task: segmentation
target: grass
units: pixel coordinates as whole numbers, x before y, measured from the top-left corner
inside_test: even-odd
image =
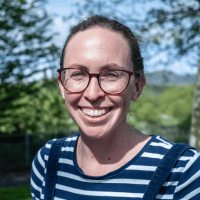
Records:
[[[0,200],[32,200],[31,196],[30,185],[26,185],[26,186],[13,187],[9,188],[0,188]]]

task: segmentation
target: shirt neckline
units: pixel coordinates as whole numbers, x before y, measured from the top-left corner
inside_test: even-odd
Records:
[[[78,166],[76,154],[77,145],[78,139],[80,135],[80,133],[77,133],[76,136],[78,136],[76,140],[75,146],[74,147],[74,151],[73,160],[74,166],[80,175],[84,177],[84,178],[96,180],[107,179],[114,176],[118,174],[124,170],[131,165],[133,165],[136,160],[139,159],[144,152],[148,148],[150,143],[158,136],[156,135],[151,135],[150,134],[151,138],[144,146],[139,153],[128,162],[126,164],[119,168],[102,176],[92,176],[84,174],[84,173],[80,167]]]

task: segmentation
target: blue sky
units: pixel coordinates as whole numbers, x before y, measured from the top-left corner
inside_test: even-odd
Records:
[[[64,15],[68,14],[69,10],[69,9],[73,9],[73,7],[71,5],[76,2],[81,2],[81,0],[48,0],[47,3],[46,7],[49,12],[57,14]]]
[[[48,12],[52,14],[54,17],[54,29],[60,33],[60,36],[56,38],[56,42],[61,48],[64,43],[69,32],[69,26],[77,23],[77,21],[73,21],[66,23],[64,23],[61,17],[62,16],[68,16],[74,8],[72,4],[77,2],[81,3],[83,1],[79,0],[48,0],[48,2],[45,6]],[[190,74],[196,74],[197,72],[197,68],[191,67],[187,64],[185,59],[184,58],[180,60],[179,59],[171,65],[167,67],[167,70],[172,71],[175,73],[182,75],[189,73]],[[147,63],[145,63],[146,71],[147,72],[151,72],[164,69],[163,66],[155,65],[153,59]],[[165,60],[167,58],[164,56],[166,55],[162,54],[158,56],[162,56]],[[159,58],[154,58],[157,59]]]

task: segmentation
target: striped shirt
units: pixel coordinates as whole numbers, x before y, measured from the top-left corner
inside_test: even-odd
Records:
[[[100,199],[107,200],[118,200],[127,199],[141,200],[154,172],[159,164],[163,157],[173,145],[173,143],[157,135],[153,135],[152,137],[139,153],[131,160],[126,164],[120,168],[103,176],[99,176],[97,177],[85,175],[77,164],[75,152],[76,144],[79,133],[66,138],[60,154],[57,176],[57,181],[55,187],[55,195],[54,200],[75,200],[79,199],[84,200],[96,200]],[[159,193],[157,194],[156,199],[195,200],[200,200],[200,153],[196,150],[192,149],[188,149],[181,155],[172,169],[170,175],[167,180],[163,185]],[[45,179],[47,164],[52,143],[56,140],[55,139],[50,141],[43,147],[39,150],[32,163],[31,186],[31,193],[34,200],[44,199]]]

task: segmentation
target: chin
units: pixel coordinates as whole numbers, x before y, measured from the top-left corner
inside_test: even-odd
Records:
[[[89,128],[83,129],[79,129],[80,131],[81,136],[86,138],[89,139],[96,140],[100,140],[105,138],[109,135],[110,131],[107,131],[109,130],[101,127],[91,127]]]

